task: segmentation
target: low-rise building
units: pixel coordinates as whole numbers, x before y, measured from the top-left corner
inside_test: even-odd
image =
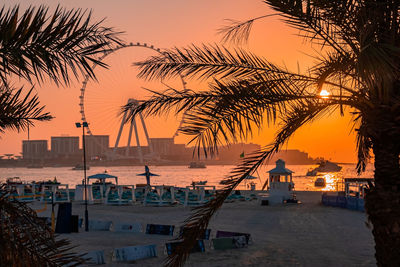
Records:
[[[79,152],[79,137],[75,136],[61,136],[57,137],[51,137],[51,153],[53,158],[67,158],[72,157],[78,154]]]
[[[44,159],[49,157],[48,145],[48,141],[46,140],[23,140],[22,147],[22,153],[23,159],[34,160],[40,159]]]

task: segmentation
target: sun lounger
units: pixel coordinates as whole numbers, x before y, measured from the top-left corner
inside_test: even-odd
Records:
[[[173,235],[175,226],[171,225],[163,225],[151,224],[147,224],[146,229],[146,234],[151,234],[164,235],[168,235],[172,236]]]
[[[100,250],[98,251],[91,251],[89,252],[85,255],[82,257],[85,259],[85,263],[88,264],[97,264],[95,265],[105,264],[105,260],[104,251]]]
[[[146,206],[170,206],[178,204],[179,203],[175,199],[174,187],[170,186],[153,186],[150,188],[146,188],[146,190],[144,194],[144,199],[143,204]]]
[[[112,257],[113,261],[131,261],[148,258],[155,257],[157,257],[157,254],[156,245],[146,245],[142,246],[134,246],[119,248],[114,249],[113,251],[113,255]]]
[[[229,237],[241,236],[245,236],[246,238],[246,242],[247,244],[251,243],[251,235],[248,233],[231,232],[227,231],[217,231],[216,234],[216,238]]]
[[[93,220],[89,220],[89,230],[94,231],[109,231],[112,223],[112,221],[107,221]]]
[[[131,232],[136,233],[143,232],[142,224],[140,223],[134,222],[136,223],[115,223],[113,222],[112,226],[112,230],[115,232]]]
[[[247,247],[246,236],[234,236],[232,237],[225,237],[212,239],[212,244],[214,249],[217,250],[221,250],[239,248]]]
[[[167,255],[170,255],[174,253],[176,249],[182,242],[183,241],[176,241],[178,242],[174,242],[166,243],[166,251]],[[204,241],[202,240],[197,240],[197,241],[194,247],[192,248],[191,253],[200,252],[205,252],[205,248]]]
[[[211,229],[206,229],[203,233],[199,238],[199,239],[208,240],[210,239]],[[182,236],[185,230],[185,228],[184,227],[180,227],[180,230],[179,235]]]

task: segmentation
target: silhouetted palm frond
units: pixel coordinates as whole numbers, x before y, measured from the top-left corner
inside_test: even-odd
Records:
[[[307,102],[310,104],[300,104],[293,108],[284,121],[281,129],[277,134],[274,143],[250,154],[244,158],[238,166],[232,171],[230,175],[220,182],[226,186],[221,190],[217,191],[216,197],[200,207],[193,208],[191,215],[184,221],[185,232],[178,238],[183,241],[177,248],[175,252],[169,256],[165,262],[165,266],[177,267],[182,266],[188,257],[192,247],[195,245],[196,241],[207,228],[211,218],[223,204],[225,200],[229,195],[247,176],[252,174],[276,152],[277,152],[284,143],[302,126],[311,121],[328,109],[336,105],[328,102],[320,104],[316,100]]]
[[[371,185],[366,197],[366,207],[369,218],[373,222],[378,265],[398,266],[400,262],[398,246],[400,238],[398,231],[393,231],[399,223],[400,214],[394,203],[399,201],[398,178],[400,145],[395,140],[400,140],[400,63],[400,1],[340,0],[264,0],[266,4],[279,14],[287,24],[299,30],[299,34],[322,49],[315,58],[317,62],[306,74],[292,72],[276,66],[265,59],[240,49],[229,51],[225,47],[209,46],[167,50],[160,55],[135,64],[140,68],[139,76],[149,79],[171,77],[183,74],[204,79],[211,78],[218,80],[211,85],[212,97],[208,99],[203,91],[198,99],[192,94],[158,95],[144,103],[132,113],[155,114],[160,111],[167,112],[175,107],[178,112],[185,111],[185,119],[179,130],[195,137],[196,147],[204,146],[210,152],[215,152],[217,145],[223,142],[228,143],[251,135],[253,129],[262,126],[263,122],[274,123],[278,117],[283,125],[272,144],[244,159],[223,182],[225,189],[217,193],[217,198],[196,209],[185,222],[186,230],[182,235],[183,243],[167,260],[166,266],[182,266],[200,233],[207,228],[210,219],[233,189],[248,175],[280,148],[302,125],[330,114],[338,109],[342,115],[346,107],[350,107],[355,115],[354,128],[357,132],[358,163],[357,172],[364,171],[372,148],[375,158],[375,186]],[[246,39],[255,19],[242,22],[235,22],[230,26],[223,28],[226,40]],[[323,89],[328,89],[331,94],[325,99],[321,99],[316,95]]]
[[[227,19],[228,25],[226,25],[217,30],[218,34],[222,34],[222,42],[232,42],[236,44],[240,44],[246,42],[247,42],[254,21],[269,17],[276,16],[276,14],[269,14],[261,16],[248,20],[244,21],[240,21],[229,19]]]
[[[0,11],[0,77],[5,83],[7,75],[15,74],[30,81],[34,78],[39,81],[43,80],[45,75],[57,83],[64,82],[68,84],[71,74],[75,76],[81,74],[95,77],[91,65],[95,63],[101,66],[106,65],[96,59],[96,55],[121,43],[118,33],[111,28],[101,26],[101,22],[92,23],[91,14],[79,9],[68,11],[58,7],[53,14],[48,15],[48,8],[42,6],[38,8],[30,7],[20,16],[19,5],[11,9],[3,7]]]
[[[139,77],[149,79],[158,79],[162,77],[175,77],[181,75],[192,77],[194,76],[206,79],[212,77],[243,79],[255,77],[261,74],[266,75],[275,75],[277,74],[291,76],[293,80],[294,78],[308,80],[313,78],[298,74],[292,73],[280,68],[263,58],[241,49],[240,48],[230,51],[225,47],[216,45],[203,45],[200,47],[193,45],[189,47],[180,49],[178,48],[162,51],[161,55],[151,57],[145,61],[133,63],[140,68]]]
[[[82,264],[85,260],[81,256],[71,252],[72,246],[70,246],[70,242],[65,239],[60,239],[55,237],[52,230],[44,221],[37,217],[36,212],[30,208],[25,203],[9,200],[10,192],[6,190],[4,185],[0,185],[0,255],[1,266],[26,266],[28,267],[41,266],[75,266]]]
[[[28,126],[32,126],[34,121],[47,121],[53,118],[49,113],[43,111],[45,107],[40,105],[37,95],[32,95],[32,89],[30,89],[24,97],[22,94],[23,89],[13,90],[4,87],[0,87],[0,132],[3,132],[8,129],[12,129],[18,131],[26,129]]]
[[[304,94],[306,87],[313,84],[297,80],[289,80],[276,74],[274,79],[266,80],[261,76],[256,80],[242,80],[225,83],[215,80],[208,91],[196,92],[188,90],[183,91],[169,90],[163,93],[156,93],[148,100],[143,102],[139,105],[129,104],[123,107],[123,112],[128,111],[130,115],[125,120],[130,121],[139,113],[145,114],[160,115],[174,109],[176,113],[183,112],[185,113],[179,132],[193,137],[189,143],[194,143],[198,154],[203,150],[204,154],[213,156],[218,150],[218,145],[232,143],[250,137],[254,129],[262,129],[264,118],[269,122],[273,123],[279,115],[285,112],[288,107],[307,98],[315,98],[315,94]]]

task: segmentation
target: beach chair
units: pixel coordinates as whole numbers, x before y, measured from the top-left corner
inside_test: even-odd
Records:
[[[175,200],[174,187],[170,186],[150,186],[152,187],[147,187],[145,192],[144,195],[144,199],[143,204],[146,206],[171,206],[176,204],[179,203]]]
[[[103,249],[98,251],[93,251],[87,252],[87,254],[82,257],[85,259],[85,264],[93,264],[98,265],[107,263],[105,261],[105,257]]]
[[[109,231],[112,224],[112,221],[107,221],[93,220],[89,220],[89,230],[92,231]]]
[[[183,205],[185,204],[186,194],[186,189],[184,188],[176,188],[174,192],[175,192],[175,198],[178,202],[178,203]]]
[[[250,244],[252,243],[251,234],[247,233],[234,232],[224,231],[217,231],[216,234],[216,238],[230,237],[241,236],[245,236],[246,240],[246,244]]]
[[[165,235],[173,236],[175,226],[171,225],[163,225],[151,224],[147,224],[146,229],[146,234],[150,234]]]
[[[129,185],[111,185],[113,186],[108,186],[105,195],[105,203],[109,205],[127,205],[132,203],[135,198],[133,192],[134,191],[133,186]]]
[[[136,233],[143,232],[143,228],[141,223],[136,222],[132,223],[114,223],[113,221],[112,227],[112,231],[117,232],[129,232]]]
[[[178,246],[183,243],[182,241],[179,241],[175,242],[165,243],[166,249],[165,251],[167,255],[169,255],[173,254]],[[205,252],[205,248],[204,241],[202,240],[197,240],[197,241],[194,247],[192,248],[191,253],[200,252]]]
[[[203,235],[200,235],[199,239],[205,240],[209,240],[211,235],[211,229],[207,229],[201,234]],[[180,237],[184,235],[183,234],[186,228],[184,227],[180,227],[179,235]]]
[[[229,249],[242,248],[247,246],[246,237],[247,236],[234,236],[230,237],[226,237],[216,238],[212,239],[212,245],[215,250],[222,250]]]
[[[112,255],[112,260],[115,261],[133,261],[146,258],[157,257],[157,254],[156,245],[145,245],[143,246],[132,246],[114,249]]]

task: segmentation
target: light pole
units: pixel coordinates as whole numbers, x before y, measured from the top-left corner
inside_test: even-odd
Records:
[[[87,187],[86,168],[86,158],[85,139],[85,126],[86,128],[88,127],[88,123],[87,122],[83,122],[81,123],[77,122],[75,124],[77,128],[81,128],[82,126],[82,136],[83,156],[83,160],[84,166],[83,164],[84,174],[84,184],[85,204],[85,231],[88,231],[89,229],[88,210],[88,200]]]

